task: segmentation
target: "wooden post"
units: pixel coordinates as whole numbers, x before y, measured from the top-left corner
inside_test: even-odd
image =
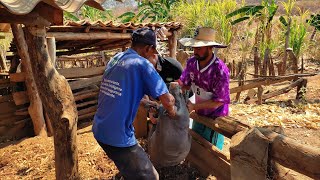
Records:
[[[258,53],[258,48],[256,47],[254,47],[254,73],[255,75],[259,75],[259,67],[260,61]],[[254,76],[256,78],[259,76]]]
[[[263,90],[262,86],[259,86],[258,89],[258,93],[257,94],[258,100],[257,104],[260,105],[262,104],[262,98]]]
[[[268,171],[267,173],[268,161],[268,152],[269,142],[267,138],[263,136],[261,132],[255,128],[247,131],[243,131],[238,133],[231,138],[230,156],[231,164],[231,180],[256,179],[254,180],[263,179],[267,179]]]
[[[297,92],[296,99],[301,100],[305,99],[306,90],[307,84],[307,79],[303,79],[303,80],[297,88]]]
[[[176,59],[177,43],[177,31],[173,31],[171,36],[168,37],[168,44],[169,52],[169,56],[175,59]]]
[[[34,129],[35,135],[46,136],[47,136],[45,121],[43,113],[42,103],[37,89],[34,77],[33,71],[31,67],[32,62],[31,64],[30,58],[28,52],[28,47],[25,40],[23,31],[21,25],[13,24],[11,24],[12,31],[16,40],[16,45],[21,59],[21,63],[25,72],[26,76],[25,79],[25,83],[27,87],[27,93],[29,98],[30,104],[28,111],[32,120]]]
[[[3,52],[0,48],[0,66],[1,68],[4,72],[8,72],[8,68],[7,67],[5,55],[4,54],[4,50]]]
[[[292,67],[295,75],[296,74],[298,73],[298,59],[297,58],[293,52],[294,51],[290,48],[288,48],[287,51],[289,55],[291,62],[292,60],[293,67]]]
[[[75,101],[70,87],[64,77],[60,75],[53,66],[50,60],[47,48],[46,33],[45,27],[37,26],[38,27],[26,26],[25,34],[29,52],[30,58],[33,62],[31,63],[34,76],[39,93],[45,109],[48,114],[53,126],[54,133],[55,161],[56,179],[79,179],[78,168],[78,153],[76,140],[77,120],[78,116]]]
[[[48,50],[49,56],[54,67],[56,68],[56,45],[55,38],[53,37],[47,37]]]

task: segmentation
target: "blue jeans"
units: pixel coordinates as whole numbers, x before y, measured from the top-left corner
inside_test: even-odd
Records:
[[[116,147],[104,144],[100,142],[98,142],[99,144],[103,149],[109,158],[114,161],[115,164],[120,172],[120,173],[125,179],[140,180],[158,180],[159,178],[158,172],[156,170],[152,164],[148,156],[140,145],[138,144],[128,147]]]
[[[216,132],[202,124],[195,121],[194,120],[192,126],[192,130],[193,130],[204,138],[208,141],[214,145],[219,149],[222,150],[224,143],[224,137],[223,135]]]

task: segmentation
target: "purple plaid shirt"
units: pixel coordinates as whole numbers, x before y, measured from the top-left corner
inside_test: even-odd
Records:
[[[186,86],[190,86],[195,95],[195,102],[197,103],[212,99],[213,101],[225,103],[223,105],[217,108],[213,109],[202,109],[197,111],[198,114],[209,117],[227,116],[229,111],[228,109],[230,101],[229,82],[229,71],[228,67],[224,64],[222,60],[219,59],[214,56],[210,63],[205,67],[199,71],[199,63],[193,55],[187,62],[186,68],[180,77],[182,84]]]

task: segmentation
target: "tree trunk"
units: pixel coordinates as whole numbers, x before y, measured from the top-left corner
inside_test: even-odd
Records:
[[[77,120],[78,116],[75,101],[70,87],[65,78],[58,73],[52,64],[47,50],[46,31],[45,27],[35,27],[27,26],[25,33],[29,51],[30,57],[33,61],[31,64],[38,89],[45,109],[48,114],[53,126],[54,135],[56,179],[79,179],[78,168],[78,153],[76,140]]]
[[[315,27],[314,29],[311,36],[310,37],[310,41],[313,41],[316,34],[317,30]]]
[[[256,47],[254,47],[254,74],[256,75],[260,74],[259,73],[260,59],[258,53],[258,48]],[[253,76],[256,78],[257,78],[257,76]]]
[[[25,82],[27,89],[27,93],[29,98],[30,104],[28,111],[32,120],[34,129],[35,135],[46,136],[47,136],[47,132],[44,117],[42,104],[35,81],[33,71],[31,67],[32,62],[31,64],[30,58],[28,52],[28,47],[25,40],[23,31],[21,25],[13,24],[11,24],[12,31],[16,39],[16,45],[21,59],[21,63],[26,76],[25,78]]]
[[[291,25],[291,18],[289,17],[287,26],[287,30],[285,34],[286,37],[285,40],[284,54],[282,66],[281,75],[285,75],[286,74],[287,62],[287,50],[289,46],[290,31]]]

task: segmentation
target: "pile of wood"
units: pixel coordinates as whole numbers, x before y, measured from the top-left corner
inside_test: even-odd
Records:
[[[57,58],[56,64],[56,68],[61,69],[79,67],[83,68],[96,67],[105,66],[107,61],[107,60],[103,52],[99,53],[101,54],[93,54],[81,56],[62,56]]]
[[[33,134],[32,122],[28,110],[30,104],[30,100],[25,85],[26,77],[24,71],[19,73],[11,73],[9,79],[0,79],[0,87],[2,88],[11,89],[12,93],[10,92],[8,95],[0,96],[0,136],[14,138],[19,138]],[[99,84],[102,79],[102,75],[104,71],[104,65],[99,67],[85,68],[79,68],[59,69],[58,72],[65,77],[68,81],[75,99],[78,112],[78,120],[81,120],[94,117],[97,107],[97,99],[99,91]],[[50,124],[48,117],[44,111],[43,113],[47,124]],[[51,134],[53,130],[48,127],[48,133]]]

